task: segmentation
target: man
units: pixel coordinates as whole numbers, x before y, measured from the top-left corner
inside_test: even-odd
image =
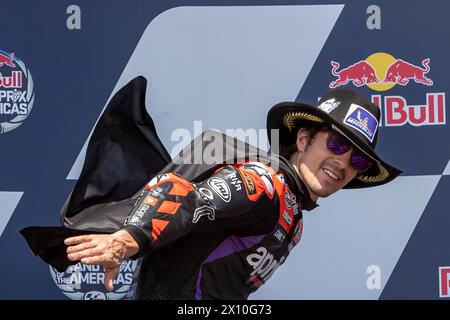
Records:
[[[316,106],[293,102],[284,102],[273,107],[268,113],[267,126],[270,140],[272,130],[279,129],[280,167],[274,170],[271,161],[241,161],[216,166],[213,172],[190,179],[175,171],[159,174],[146,184],[121,229],[111,234],[90,234],[66,238],[64,242],[67,247],[67,257],[72,263],[99,264],[105,266],[105,287],[113,291],[113,282],[124,259],[143,258],[139,279],[137,297],[143,299],[245,299],[262,285],[285,260],[294,246],[300,241],[303,227],[302,211],[315,209],[317,198],[328,196],[343,188],[362,188],[380,185],[393,180],[402,172],[383,161],[374,151],[378,135],[379,108],[356,93],[344,88],[326,93]],[[267,158],[273,160],[273,155]]]

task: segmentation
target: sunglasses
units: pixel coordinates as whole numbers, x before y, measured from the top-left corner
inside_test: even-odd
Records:
[[[353,148],[351,143],[343,136],[337,132],[333,130],[329,130],[327,139],[326,144],[329,150],[333,153],[337,155],[343,154],[352,148],[353,149],[350,162],[351,166],[355,169],[360,173],[364,172],[373,166],[374,162],[362,153],[356,148]]]

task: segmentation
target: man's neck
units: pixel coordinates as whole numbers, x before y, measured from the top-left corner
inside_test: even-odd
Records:
[[[316,194],[312,193],[309,187],[305,181],[299,170],[297,160],[298,158],[299,157],[294,154],[289,160],[290,163],[294,169],[298,177],[303,183],[303,184],[306,188],[311,199],[315,202],[317,202],[318,198],[318,197]]]

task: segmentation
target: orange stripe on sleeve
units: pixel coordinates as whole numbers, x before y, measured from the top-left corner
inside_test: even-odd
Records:
[[[186,197],[191,190],[187,189],[184,185],[181,185],[175,182],[174,183],[169,193],[171,195],[177,196],[181,196]]]
[[[166,221],[157,219],[152,219],[152,238],[153,238],[152,242],[155,242],[158,238],[160,234],[166,227],[169,222],[170,221]]]
[[[157,210],[157,212],[171,214],[175,214],[180,206],[181,206],[181,203],[171,201],[167,200],[164,200],[160,207]]]

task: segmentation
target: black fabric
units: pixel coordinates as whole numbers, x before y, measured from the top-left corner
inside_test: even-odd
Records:
[[[62,213],[66,218],[70,218],[86,208],[96,204],[126,199],[171,161],[170,155],[159,140],[153,121],[147,113],[145,104],[146,86],[146,79],[142,77],[137,77],[116,93],[111,100],[98,122],[90,140],[87,150],[84,165],[69,202],[66,211]]]
[[[192,233],[165,247],[144,256],[140,268],[139,278],[136,295],[136,299],[143,300],[169,300],[192,299],[192,294],[195,290],[196,273],[200,264],[204,261],[214,248],[222,242],[226,236],[221,232],[214,233]]]
[[[147,80],[138,76],[117,92],[110,101],[95,127],[94,131],[88,145],[84,165],[79,178],[61,213],[62,227],[31,227],[23,229],[21,233],[25,238],[34,254],[38,255],[47,263],[53,266],[60,272],[64,271],[72,262],[68,261],[65,253],[66,247],[62,241],[67,237],[89,233],[113,232],[119,229],[123,224],[124,219],[133,206],[133,195],[138,190],[152,177],[171,161],[169,154],[158,137],[153,121],[146,111],[145,102]]]

